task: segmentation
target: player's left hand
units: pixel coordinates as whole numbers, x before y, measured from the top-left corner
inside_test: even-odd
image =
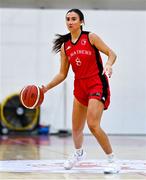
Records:
[[[107,74],[107,75],[110,79],[112,75],[112,65],[111,65],[107,63],[106,63],[102,74],[105,74],[103,73]]]

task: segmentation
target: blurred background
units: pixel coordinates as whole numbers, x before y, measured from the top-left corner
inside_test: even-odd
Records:
[[[35,110],[28,110],[21,106],[19,99],[19,91],[26,85],[31,84],[35,84],[39,86],[46,84],[58,73],[60,64],[59,54],[55,55],[52,51],[53,40],[56,34],[63,34],[67,33],[65,22],[65,16],[67,11],[72,8],[77,8],[81,9],[85,17],[85,21],[84,30],[93,32],[100,36],[116,53],[118,57],[117,61],[113,67],[113,75],[110,80],[111,90],[111,104],[109,110],[104,113],[102,122],[102,126],[108,134],[135,135],[146,135],[146,42],[146,0],[73,0],[7,0],[0,0],[0,102],[1,106],[0,121],[0,128],[1,134],[6,134],[12,131],[13,133],[20,132],[43,132],[48,133],[71,132],[72,103],[73,99],[73,83],[74,77],[72,71],[70,70],[68,77],[63,83],[48,92],[45,96],[44,102],[40,108]],[[90,133],[86,126],[85,131],[86,135]],[[102,53],[104,64],[107,59]]]

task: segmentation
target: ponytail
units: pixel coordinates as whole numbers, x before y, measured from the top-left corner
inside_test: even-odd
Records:
[[[53,45],[54,43],[52,50],[56,53],[58,53],[61,49],[62,44],[66,42],[71,38],[71,34],[69,33],[64,35],[56,34],[57,38],[53,41]]]

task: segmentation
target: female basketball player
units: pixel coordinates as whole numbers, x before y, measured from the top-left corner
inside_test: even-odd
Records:
[[[103,110],[107,109],[109,105],[110,101],[110,90],[107,76],[111,78],[112,72],[112,66],[116,59],[116,55],[102,40],[102,39],[95,34],[90,32],[86,32],[82,30],[82,26],[84,23],[84,17],[82,13],[79,9],[72,9],[67,12],[66,17],[66,23],[69,33],[65,35],[58,35],[58,38],[54,42],[53,49],[56,53],[60,51],[61,63],[60,67],[60,71],[54,78],[54,79],[45,86],[42,86],[44,93],[56,86],[64,80],[67,76],[70,65],[72,66],[73,71],[75,75],[74,86],[74,99],[72,117],[72,133],[75,149],[73,156],[67,160],[64,164],[65,169],[70,169],[76,165],[78,161],[83,160],[86,154],[82,147],[83,141],[83,130],[85,125],[86,119],[89,128],[92,134],[93,134],[105,153],[107,154],[109,165],[104,171],[106,173],[118,173],[120,168],[116,165],[114,155],[108,138],[106,134],[100,126]],[[103,69],[102,60],[99,51],[107,55],[108,59]]]

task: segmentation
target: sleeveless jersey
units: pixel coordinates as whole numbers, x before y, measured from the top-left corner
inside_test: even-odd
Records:
[[[74,43],[73,43],[70,38],[67,42],[64,43],[64,49],[67,56],[70,64],[71,64],[73,72],[75,73],[75,79],[78,79],[87,78],[95,75],[102,74],[103,68],[102,61],[101,57],[97,48],[90,43],[88,35],[89,35],[89,32],[83,31],[82,30],[81,34],[76,42]]]

